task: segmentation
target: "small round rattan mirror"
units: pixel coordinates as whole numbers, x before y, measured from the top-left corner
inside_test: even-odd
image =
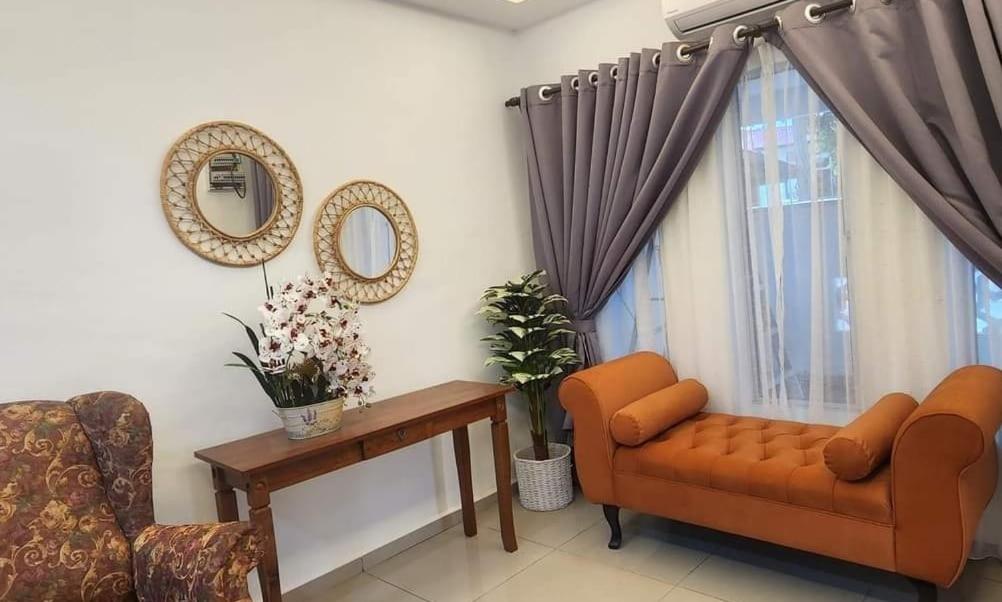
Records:
[[[167,219],[178,238],[190,249],[202,257],[221,264],[235,266],[254,266],[276,256],[291,242],[300,222],[303,202],[302,187],[297,171],[286,153],[273,140],[252,127],[235,122],[219,121],[200,125],[187,132],[176,141],[164,161],[161,178],[161,200]]]
[[[384,185],[370,181],[355,181],[342,186],[329,195],[321,205],[315,224],[314,241],[316,257],[321,269],[332,276],[343,291],[360,303],[377,303],[390,298],[400,291],[408,281],[415,267],[418,250],[418,238],[413,219],[406,205],[396,193]]]

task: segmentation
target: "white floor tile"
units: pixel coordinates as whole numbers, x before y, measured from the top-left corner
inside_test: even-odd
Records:
[[[591,504],[577,491],[575,499],[567,508],[550,512],[535,512],[527,510],[521,506],[516,499],[513,505],[513,512],[517,536],[533,542],[552,547],[558,547],[598,522],[603,521],[601,506]],[[498,506],[493,504],[478,516],[478,525],[499,531]]]
[[[962,591],[962,595],[965,602],[998,602],[1002,601],[1002,582],[986,579],[980,579],[972,583]]]
[[[626,570],[671,584],[677,583],[706,559],[715,547],[715,543],[703,540],[675,523],[653,517],[638,515],[624,515],[622,520],[623,534],[623,544],[619,550],[608,550],[609,528],[604,519],[562,546],[561,550],[592,559],[608,566]]]
[[[661,602],[721,602],[720,599],[716,598],[697,592],[680,587],[675,587],[663,598]]]
[[[427,600],[434,602],[469,602],[484,594],[543,557],[552,549],[520,538],[518,551],[510,554],[504,551],[496,532],[486,530],[476,537],[466,538],[460,524],[367,570],[371,574]]]
[[[664,596],[671,586],[653,579],[607,566],[603,563],[560,551],[552,553],[481,598],[481,602],[553,602],[563,600],[578,602],[656,602]]]
[[[731,602],[849,602],[862,601],[867,590],[866,585],[838,575],[824,576],[822,580],[807,578],[788,568],[782,571],[769,568],[770,562],[757,563],[752,559],[738,559],[712,555],[679,584],[683,587]]]
[[[947,590],[939,588],[939,602],[1002,602],[1002,582],[991,579],[994,567],[990,564],[997,561],[969,561],[963,574],[954,586]],[[918,599],[915,586],[904,576],[880,572],[871,581],[871,587],[866,598],[867,602],[913,602]]]
[[[384,582],[369,574],[362,573],[339,585],[327,593],[310,598],[308,602],[421,602],[420,598]]]
[[[965,572],[974,572],[978,577],[1002,582],[1002,560],[992,558],[983,560],[973,560],[968,562]]]
[[[917,598],[917,591],[914,585],[903,576],[892,574],[886,574],[873,578],[864,602],[915,602]],[[948,592],[940,589],[940,602],[960,602],[959,590]]]
[[[615,551],[607,549],[609,531],[600,509],[579,495],[567,509],[548,513],[533,513],[516,504],[514,511],[520,550],[512,555],[501,548],[496,505],[483,509],[478,516],[480,536],[466,539],[459,525],[373,567],[327,593],[313,596],[307,602],[473,602],[555,602],[563,600],[606,602],[914,602],[917,592],[905,577],[828,558],[645,515],[623,511],[624,547]],[[955,587],[940,591],[940,602],[1002,602],[1002,561],[972,561]]]

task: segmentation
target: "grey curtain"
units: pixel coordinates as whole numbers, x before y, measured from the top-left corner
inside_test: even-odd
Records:
[[[553,289],[567,298],[576,323],[578,349],[587,366],[602,361],[593,319],[626,275],[631,264],[651,236],[691,174],[723,115],[748,55],[747,44],[734,42],[732,25],[716,29],[709,51],[694,53],[689,61],[678,58],[679,43],[665,44],[660,52],[648,49],[599,68],[564,77],[559,85],[529,87],[520,93],[527,151],[534,247],[537,261],[547,272]]]
[[[857,0],[854,10],[831,13],[817,24],[804,15],[808,2],[794,3],[781,13],[782,26],[769,40],[780,47],[864,146],[966,257],[996,283],[1002,285],[1002,64],[999,35],[1002,30],[1002,0]]]

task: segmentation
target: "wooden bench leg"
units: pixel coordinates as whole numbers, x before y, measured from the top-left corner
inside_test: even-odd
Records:
[[[622,534],[619,516],[620,510],[619,506],[603,505],[603,511],[610,528],[611,534],[610,540],[607,548],[615,550],[620,549],[622,542]]]

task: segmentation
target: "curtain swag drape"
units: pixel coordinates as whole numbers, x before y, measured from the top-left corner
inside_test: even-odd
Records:
[[[548,273],[552,289],[566,297],[576,323],[578,349],[587,367],[603,360],[593,319],[611,296],[683,187],[716,129],[748,56],[748,43],[734,41],[734,25],[717,28],[708,52],[688,56],[679,54],[680,43],[666,43],[659,52],[649,48],[613,63],[562,78],[560,85],[532,86],[521,91],[521,103],[527,151],[534,247],[537,261]]]
[[[852,133],[960,251],[997,284],[1002,283],[1002,63],[999,34],[1002,29],[1002,0],[856,0],[855,10],[832,13],[819,20],[806,17],[807,2],[794,3],[780,13],[782,28],[768,34],[768,40],[781,48]]]

